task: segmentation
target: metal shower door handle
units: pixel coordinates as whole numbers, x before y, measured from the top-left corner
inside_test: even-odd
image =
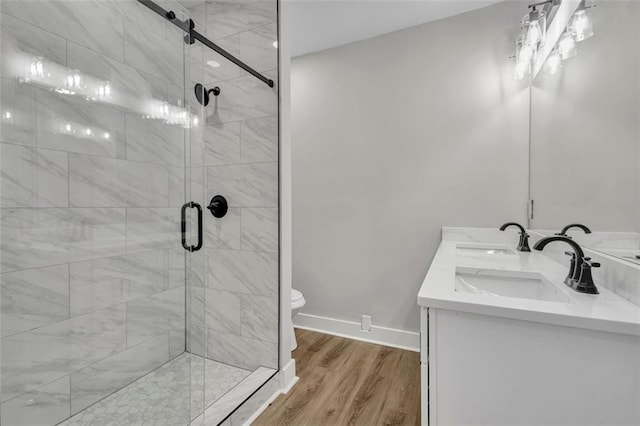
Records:
[[[190,252],[198,251],[202,248],[203,240],[202,218],[203,218],[201,206],[197,203],[191,201],[183,205],[181,209],[181,242],[184,249]],[[188,208],[196,208],[198,216],[198,236],[197,245],[187,245],[186,238],[186,212]]]

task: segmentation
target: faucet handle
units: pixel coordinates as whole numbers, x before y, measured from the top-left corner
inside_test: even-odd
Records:
[[[593,268],[597,268],[601,267],[601,264],[598,262],[591,262],[591,257],[584,257],[583,260],[583,265],[586,264],[590,267]]]
[[[518,251],[523,252],[531,252],[531,250],[529,246],[529,239],[530,235],[525,231],[525,232],[520,232],[520,236],[519,241],[517,248]]]
[[[572,287],[575,281],[574,278],[577,266],[576,263],[576,254],[573,252],[569,251],[565,251],[564,254],[571,257],[570,262],[570,268],[567,276],[564,280],[564,282],[567,286]]]
[[[593,268],[597,268],[601,266],[599,262],[591,262],[591,257],[584,257],[582,261],[579,280],[575,284],[575,290],[582,293],[591,294],[599,294],[599,292],[593,281],[591,270]]]

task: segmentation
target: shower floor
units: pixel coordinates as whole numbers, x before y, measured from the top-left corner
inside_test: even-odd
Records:
[[[213,361],[193,354],[184,353],[150,373],[73,416],[60,424],[64,426],[95,425],[187,425],[193,419],[200,415],[204,410],[250,375],[251,371]]]

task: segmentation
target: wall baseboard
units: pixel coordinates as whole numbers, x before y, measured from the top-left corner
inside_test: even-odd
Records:
[[[291,359],[287,365],[280,370],[280,386],[283,394],[287,394],[296,383],[300,379],[295,375],[296,371],[296,366],[295,359]]]
[[[293,319],[294,327],[338,336],[412,351],[419,352],[420,348],[420,333],[383,327],[372,326],[370,332],[361,331],[360,323],[319,316],[302,313],[298,313]]]

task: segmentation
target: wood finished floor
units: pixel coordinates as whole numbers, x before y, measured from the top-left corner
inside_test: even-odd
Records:
[[[293,352],[299,381],[288,394],[279,396],[261,415],[253,424],[273,426],[278,425],[416,425],[420,425],[420,364],[419,353],[372,344],[309,331],[295,329],[299,347]]]

